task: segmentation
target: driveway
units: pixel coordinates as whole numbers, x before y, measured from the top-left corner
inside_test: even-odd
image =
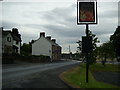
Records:
[[[42,64],[38,64],[34,65],[36,64],[23,65],[19,66],[21,65],[15,66],[17,65],[8,66],[6,66],[10,68],[5,68],[5,66],[3,66],[3,71],[2,76],[3,74],[2,80],[2,84],[3,88],[68,88],[68,86],[61,81],[58,77],[58,75],[64,71],[80,64],[80,62],[76,61],[72,61],[68,60],[70,61],[64,61],[49,63]]]

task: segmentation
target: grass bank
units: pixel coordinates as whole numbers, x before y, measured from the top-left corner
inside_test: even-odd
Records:
[[[64,81],[70,85],[74,86],[72,87],[83,88],[120,88],[120,87],[105,83],[96,81],[90,71],[89,74],[89,83],[86,83],[86,73],[85,64],[82,64],[81,66],[73,68],[61,74],[60,76]],[[119,72],[118,66],[110,65],[106,65],[105,67],[99,64],[94,64],[96,65],[91,65],[90,68],[90,70],[95,71],[115,71]]]

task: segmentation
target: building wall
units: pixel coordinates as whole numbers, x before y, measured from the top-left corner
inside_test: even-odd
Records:
[[[12,53],[12,51],[13,39],[11,35],[12,34],[8,34],[7,36],[2,38],[2,52],[5,53]],[[7,37],[10,37],[11,39],[11,41],[9,41],[11,42],[7,41]]]
[[[52,45],[52,60],[60,60],[61,58],[61,47],[60,46]]]
[[[32,55],[43,55],[50,56],[51,59],[52,56],[52,48],[50,47],[52,47],[50,42],[48,40],[47,41],[45,37],[42,37],[40,38],[32,44]]]
[[[16,42],[18,41],[14,40],[13,41],[13,46],[14,44],[17,48],[18,46],[18,52],[20,55],[20,43],[19,41],[17,45]]]
[[[0,27],[0,57],[1,57],[2,49],[2,31]],[[1,59],[1,58],[0,58],[0,59]]]

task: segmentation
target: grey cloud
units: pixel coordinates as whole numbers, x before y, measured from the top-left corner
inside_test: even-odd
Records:
[[[94,34],[95,32],[96,35],[109,34],[114,32],[116,28],[112,29],[110,28],[112,27],[107,26],[109,27],[105,26],[107,27],[103,26],[104,27],[100,26],[99,26],[95,28],[93,26],[94,30],[91,28],[91,32],[92,30]]]
[[[118,3],[118,24],[120,27],[120,0]]]
[[[25,24],[22,26],[30,27],[36,29],[40,29],[42,26],[39,24]]]
[[[48,11],[44,13],[43,18],[44,18],[51,21],[55,20],[56,21],[62,21],[63,19],[63,21],[67,18],[71,17],[72,12],[75,10],[75,5],[74,4],[69,7],[64,8],[66,7],[63,8],[56,8],[51,11]]]
[[[44,28],[50,29],[52,33],[53,32],[57,34],[57,36],[66,37],[81,37],[79,36],[83,35],[84,31],[83,30],[79,30],[79,31],[75,29],[77,28],[72,29],[74,28],[69,27],[69,28],[56,25],[44,25]]]
[[[10,21],[2,21],[2,27],[6,29],[10,29],[16,27],[16,28],[20,28],[20,25],[17,23]]]
[[[99,17],[107,19],[108,18],[112,18],[113,19],[114,17],[115,19],[118,14],[116,13],[119,11],[115,10],[107,10],[109,11],[104,11],[104,12],[99,14]]]

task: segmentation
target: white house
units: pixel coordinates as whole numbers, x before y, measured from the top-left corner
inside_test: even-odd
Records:
[[[20,50],[21,42],[20,34],[15,34],[14,31],[18,30],[14,28],[13,27],[12,32],[10,31],[6,31],[2,30],[2,53],[10,53],[8,54],[16,53],[20,54]]]
[[[33,43],[32,44],[32,55],[43,55],[48,56],[52,59],[50,60],[60,60],[61,58],[61,47],[57,44],[55,39],[52,39],[52,41],[50,36],[46,37],[45,36],[45,32],[41,32],[40,35],[41,36],[37,39],[39,40],[37,40]]]

